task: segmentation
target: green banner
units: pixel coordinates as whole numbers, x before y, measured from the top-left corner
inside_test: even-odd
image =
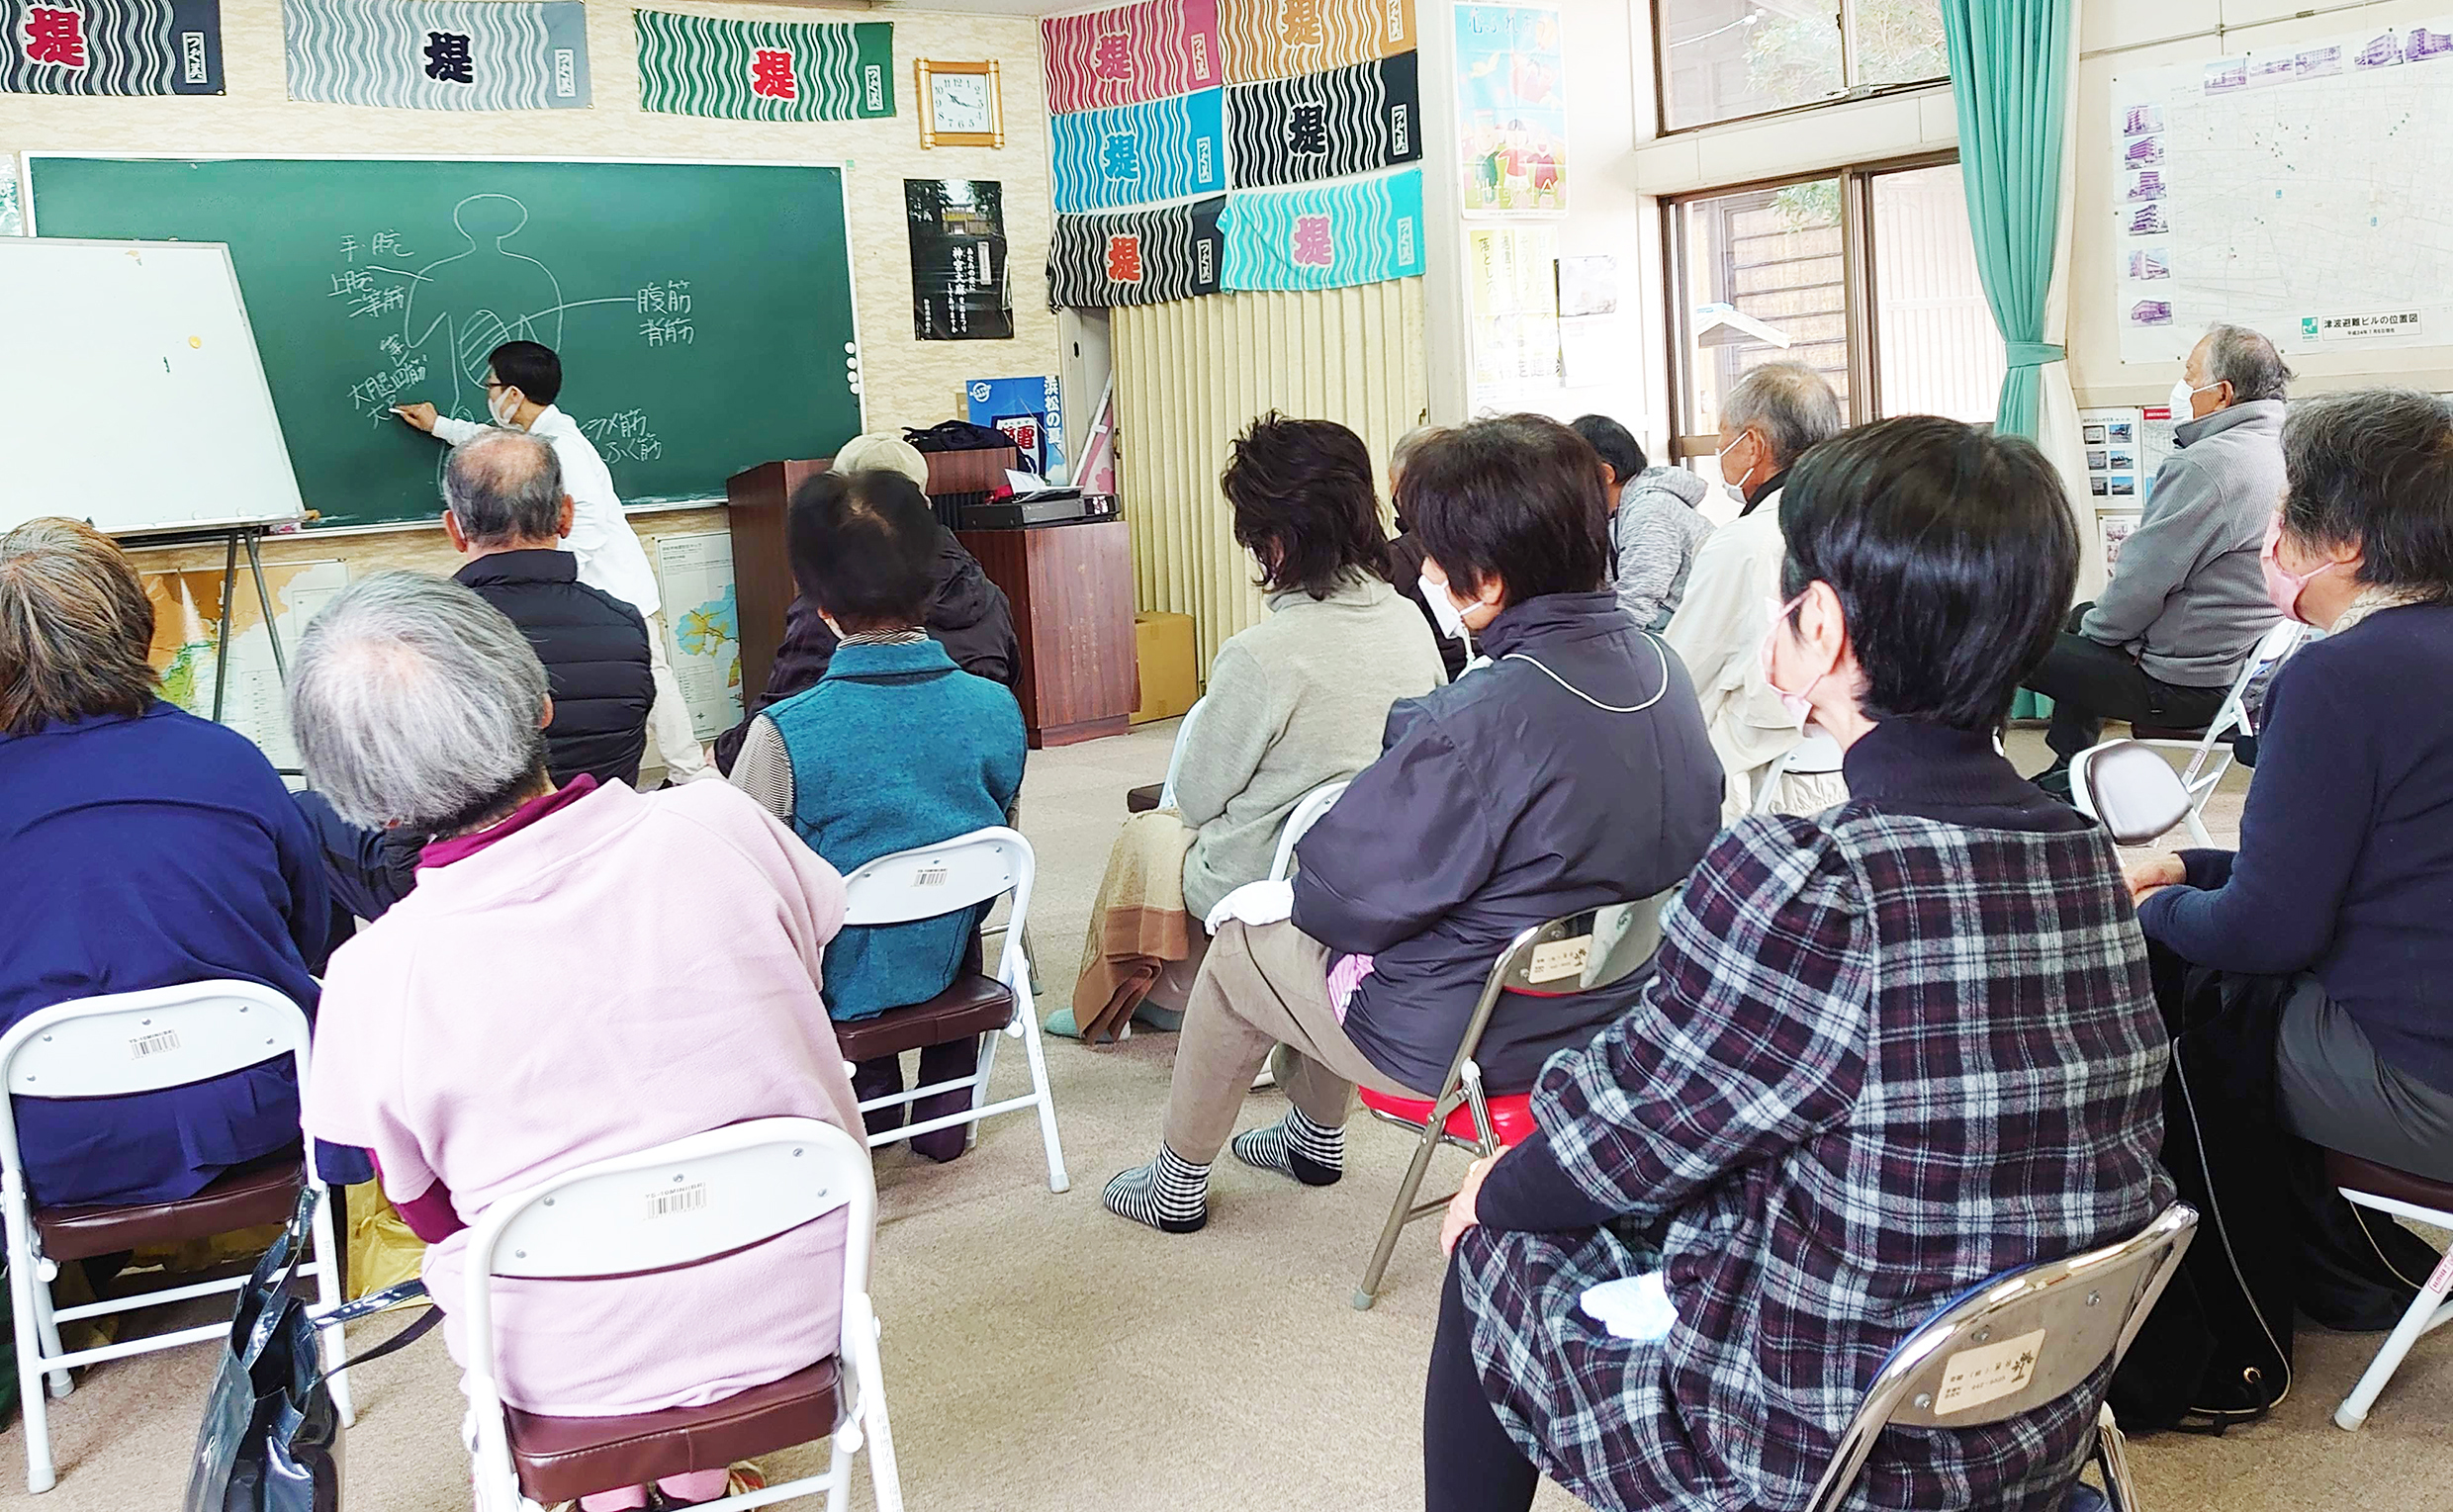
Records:
[[[641,108],[653,112],[746,120],[810,122],[893,117],[896,113],[891,23],[814,24],[740,21],[636,10]]]

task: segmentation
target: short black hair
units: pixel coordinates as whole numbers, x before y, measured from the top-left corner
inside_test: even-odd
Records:
[[[2080,536],[2059,475],[2028,440],[1937,416],[1911,415],[1862,426],[1810,448],[1796,464],[1780,495],[1779,520],[1786,542],[1782,595],[1792,598],[1819,580],[1839,596],[1850,642],[1866,680],[1861,707],[1868,718],[1917,720],[1968,731],[1993,732],[2008,718],[2016,690],[2049,651],[2070,607],[2078,571]]]
[[[870,470],[850,474],[827,472],[808,478],[791,496],[787,517],[788,554],[800,592],[848,632],[913,628],[921,625],[931,593],[940,527],[920,488],[901,473]]]
[[[1510,605],[1553,593],[1594,591],[1605,581],[1607,503],[1591,448],[1572,430],[1546,415],[1514,414],[1472,421],[1429,437],[1410,461],[1401,485],[1401,506],[1429,557],[1438,563],[1462,597],[1495,578],[1502,582]]]
[[[1595,413],[1582,416],[1571,422],[1571,428],[1590,445],[1622,485],[1633,480],[1647,468],[1647,458],[1637,439],[1625,426],[1610,417]]]
[[[518,388],[526,399],[540,405],[551,405],[558,399],[563,383],[561,361],[552,349],[538,342],[523,339],[504,342],[494,348],[487,359],[497,379],[505,385]]]
[[[1332,421],[1293,419],[1272,411],[1258,418],[1233,444],[1219,483],[1231,507],[1234,539],[1264,565],[1260,586],[1273,593],[1299,587],[1315,599],[1327,598],[1341,578],[1361,570],[1386,578],[1389,569],[1386,532],[1381,520],[1372,460],[1365,444],[1353,431]]]
[[[2453,596],[2453,407],[2431,395],[2405,388],[2330,393],[2299,402],[2286,419],[2282,437],[2287,483],[2282,508],[2284,528],[2298,540],[2325,547],[2357,546],[2363,555],[2358,581],[2441,597]]]

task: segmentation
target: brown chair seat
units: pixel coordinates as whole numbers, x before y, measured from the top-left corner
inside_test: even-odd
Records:
[[[1164,789],[1163,782],[1135,787],[1129,790],[1126,796],[1126,804],[1129,814],[1135,814],[1153,811],[1158,808]]]
[[[870,1018],[838,1022],[833,1025],[841,1055],[859,1063],[1004,1028],[1014,1014],[1014,997],[1004,985],[985,975],[967,973],[936,997],[924,1003],[891,1009]]]
[[[2335,1186],[2390,1199],[2440,1211],[2453,1211],[2453,1185],[2372,1162],[2337,1150],[2325,1150],[2326,1179]]]
[[[302,1153],[294,1149],[231,1169],[191,1198],[175,1201],[127,1205],[52,1206],[34,1209],[33,1218],[45,1255],[55,1261],[79,1260],[151,1245],[172,1244],[259,1225],[286,1223],[293,1214],[305,1177]]]
[[[830,1436],[838,1421],[839,1361],[831,1357],[783,1379],[734,1394],[712,1404],[618,1417],[551,1417],[504,1406],[508,1447],[522,1492],[543,1505],[700,1469],[709,1469]]]

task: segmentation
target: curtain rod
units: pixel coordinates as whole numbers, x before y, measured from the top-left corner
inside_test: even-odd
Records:
[[[2082,51],[2079,55],[2081,61],[2120,55],[2146,48],[2211,38],[2220,40],[2232,33],[2247,32],[2289,21],[2306,20],[2369,9],[2382,0],[2338,0],[2338,3],[2302,9],[2287,16],[2278,16],[2236,25],[2218,24],[2211,28],[2110,47]]]

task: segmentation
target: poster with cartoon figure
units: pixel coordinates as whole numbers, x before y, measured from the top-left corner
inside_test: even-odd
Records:
[[[1560,11],[1548,8],[1468,4],[1455,7],[1459,121],[1462,135],[1463,207],[1467,214],[1563,214],[1567,208],[1568,139],[1564,95],[1565,74]]]

